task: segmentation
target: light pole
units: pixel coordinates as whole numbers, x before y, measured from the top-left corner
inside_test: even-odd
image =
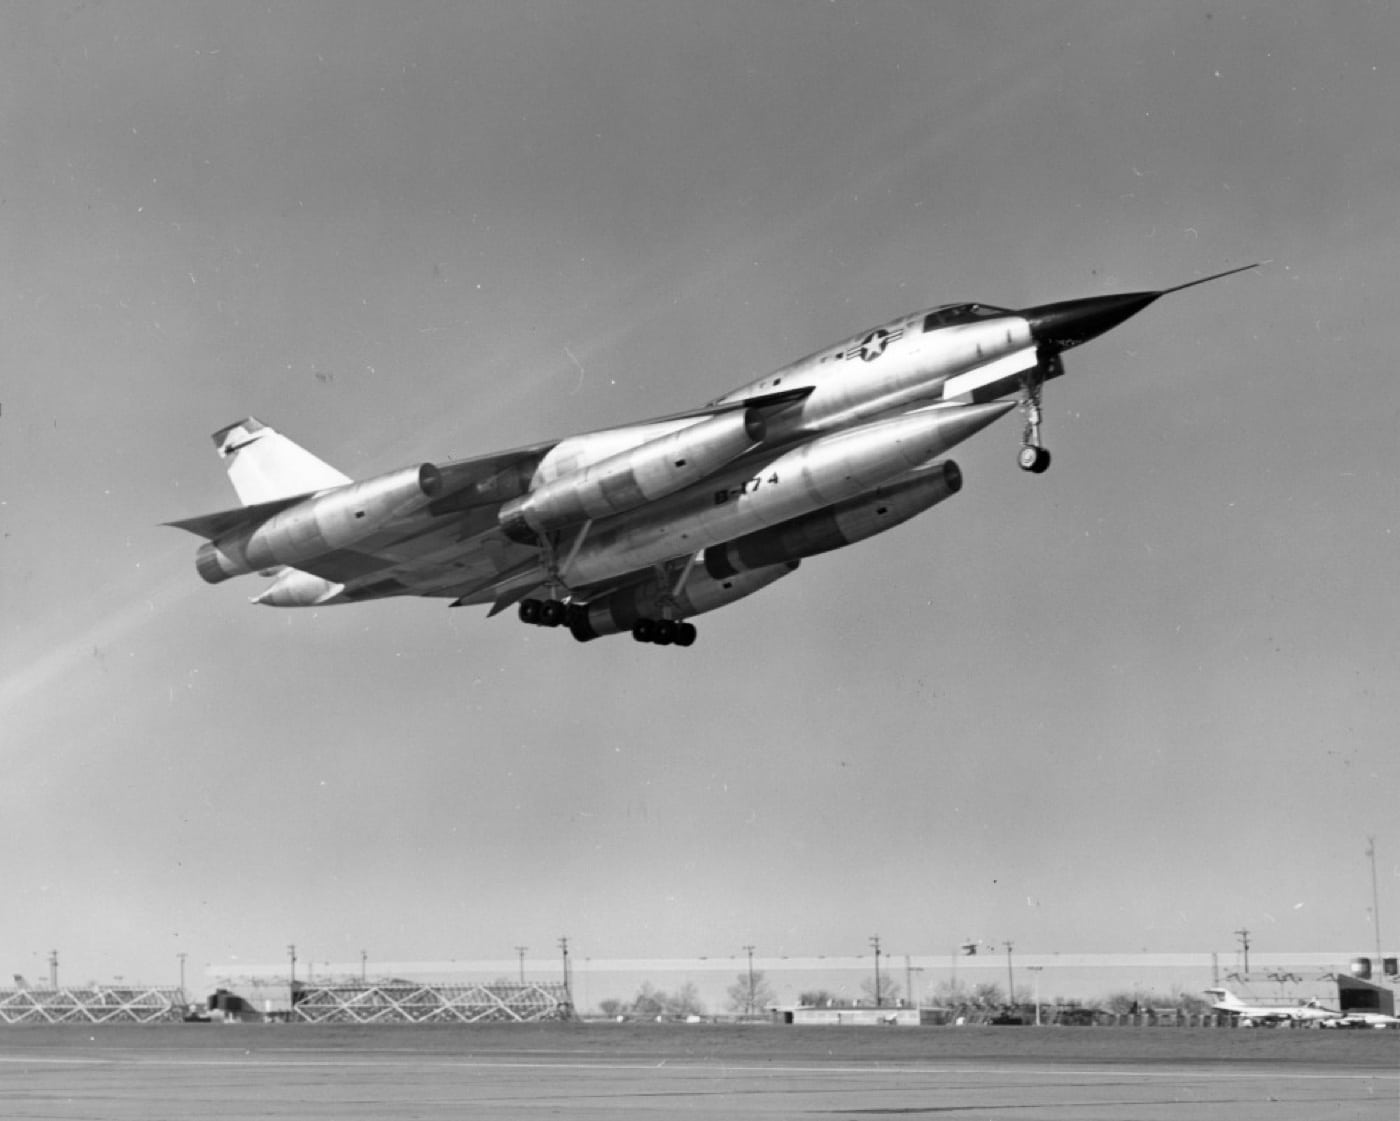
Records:
[[[874,969],[875,1005],[877,1009],[882,1007],[882,998],[879,966],[880,954],[880,942],[879,935],[874,935],[869,940],[874,949]]]
[[[1015,1003],[1014,984],[1014,978],[1012,960],[1013,943],[1005,940],[1004,944],[1007,954],[1008,980],[1008,1005],[1014,1007]]]
[[[528,949],[528,946],[517,945],[515,949],[518,955],[519,961],[519,981],[522,986],[525,982],[524,969],[524,960],[525,954]]]
[[[367,982],[367,952],[362,949],[360,953],[361,959],[361,973],[362,985]]]
[[[185,1000],[185,964],[188,953],[180,952],[175,956],[177,956],[179,963],[181,1000]]]

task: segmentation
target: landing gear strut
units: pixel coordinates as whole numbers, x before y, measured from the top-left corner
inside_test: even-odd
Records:
[[[1045,375],[1039,362],[1035,367],[1022,375],[1023,396],[1021,406],[1026,418],[1022,439],[1022,445],[1018,454],[1018,464],[1022,470],[1036,474],[1042,474],[1050,467],[1051,454],[1041,443],[1040,426],[1042,421],[1041,398]]]

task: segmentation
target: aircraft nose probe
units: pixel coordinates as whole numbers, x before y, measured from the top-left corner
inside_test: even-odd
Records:
[[[1037,343],[1058,353],[1090,341],[1130,318],[1163,296],[1259,267],[1257,263],[1228,270],[1163,290],[1127,293],[1090,297],[1039,305],[1022,310],[1020,314],[1030,323],[1032,335]]]
[[[1092,340],[1130,318],[1163,296],[1258,267],[1253,263],[1162,290],[1125,293],[1082,298],[1039,305],[1021,310],[1020,315],[1027,320],[1042,361],[1024,380],[1023,408],[1028,416],[1019,462],[1024,470],[1040,473],[1047,469],[1050,461],[1049,452],[1040,445],[1039,434],[1041,389],[1045,378],[1050,375],[1062,352]]]

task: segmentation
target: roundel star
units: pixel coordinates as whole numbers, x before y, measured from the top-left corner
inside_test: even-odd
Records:
[[[883,352],[890,338],[890,334],[882,328],[872,332],[862,340],[859,353],[862,360],[869,362],[879,357]]]

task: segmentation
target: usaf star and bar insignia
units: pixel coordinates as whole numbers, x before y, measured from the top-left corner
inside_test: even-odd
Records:
[[[893,328],[879,328],[869,333],[855,346],[846,351],[841,357],[849,360],[857,357],[866,362],[873,361],[882,355],[889,344],[903,337],[905,327],[901,325]]]

